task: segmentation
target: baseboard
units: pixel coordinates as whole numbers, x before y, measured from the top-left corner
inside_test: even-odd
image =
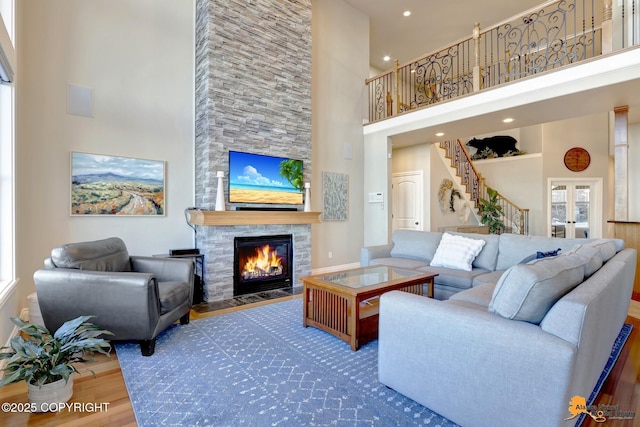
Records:
[[[321,274],[325,274],[337,272],[349,269],[359,268],[361,263],[357,262],[358,263],[353,263],[334,266],[318,268],[316,269],[312,269],[312,275]]]
[[[14,324],[14,326],[10,335],[4,345],[6,347],[10,347],[11,343],[11,339],[19,334],[19,331],[18,326]],[[28,309],[24,307],[21,311],[19,318],[23,319],[28,319]],[[4,369],[4,368],[8,362],[8,359],[2,359],[0,362],[0,371]]]
[[[6,302],[16,291],[19,280],[18,279],[12,280],[8,282],[0,282],[0,289],[3,289],[0,293],[0,307],[3,307]]]

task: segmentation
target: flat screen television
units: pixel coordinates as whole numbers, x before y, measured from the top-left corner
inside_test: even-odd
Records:
[[[298,205],[303,204],[303,164],[301,160],[242,152],[229,151],[229,203],[273,204]]]

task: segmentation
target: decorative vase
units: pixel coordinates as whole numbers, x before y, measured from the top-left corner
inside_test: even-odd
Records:
[[[41,412],[50,411],[49,406],[53,410],[57,410],[57,404],[65,403],[69,401],[73,393],[73,376],[70,376],[67,382],[63,379],[40,386],[28,384],[28,395],[30,403],[35,404],[36,408],[36,411]]]
[[[310,191],[310,183],[305,183],[304,185],[305,191],[304,208],[304,212],[311,212],[311,208]]]
[[[217,176],[218,180],[217,187],[217,193],[216,198],[215,211],[225,211],[225,207],[224,192],[223,183],[224,171],[217,171]]]

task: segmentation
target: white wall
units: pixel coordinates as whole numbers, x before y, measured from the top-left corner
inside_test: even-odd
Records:
[[[17,150],[17,272],[20,279],[21,302],[26,306],[26,295],[33,291],[32,275],[53,247],[66,242],[89,240],[115,236],[123,238],[132,254],[143,255],[166,253],[169,248],[193,247],[193,232],[185,223],[183,210],[193,204],[193,148],[194,0],[91,0],[32,0],[18,3],[18,44],[17,49],[20,77],[18,91]],[[166,161],[166,217],[70,217],[70,151],[76,151]],[[67,84],[92,88],[94,92],[94,118],[66,114]]]
[[[545,199],[542,169],[543,157],[540,153],[489,160],[483,160],[474,162],[475,167],[484,178],[487,185],[495,189],[508,199],[523,209],[529,209],[529,234],[541,236],[546,234],[543,210]]]
[[[389,137],[381,133],[365,135],[364,148],[364,190],[362,196],[364,203],[364,246],[381,245],[390,243],[391,217],[391,200],[392,144]],[[366,202],[369,193],[379,193],[384,193],[382,204]]]
[[[367,107],[362,104],[366,100],[364,83],[369,71],[369,21],[367,17],[341,0],[312,1],[312,160],[313,164],[311,186],[312,210],[322,211],[322,172],[347,173],[349,181],[349,209],[347,221],[328,221],[312,226],[312,266],[315,269],[359,262],[360,249],[363,245],[363,166],[365,161],[363,151],[362,116]]]
[[[610,200],[610,181],[609,168],[610,164],[609,149],[609,113],[605,112],[587,116],[543,124],[543,187],[546,194],[547,179],[552,178],[561,178],[569,180],[573,178],[603,178],[603,188],[602,201]],[[581,172],[573,172],[567,169],[564,164],[564,155],[568,149],[578,146],[584,148],[589,152],[591,159],[590,167]],[[605,232],[608,228],[606,222],[609,218],[609,206],[603,202],[601,230],[603,230],[603,237],[608,237]],[[543,223],[546,225],[548,205],[546,195],[545,197],[543,207]]]

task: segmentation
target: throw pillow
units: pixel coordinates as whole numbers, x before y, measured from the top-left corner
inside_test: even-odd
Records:
[[[521,261],[520,260],[519,264],[525,264],[536,259],[539,259],[548,257],[557,256],[558,254],[561,250],[561,248],[556,249],[558,250],[547,251],[545,252],[541,251],[537,251],[536,254],[531,255],[525,258]]]
[[[584,258],[575,254],[568,254],[555,257],[540,259],[527,264],[521,264],[511,267],[502,275],[495,288],[491,302],[489,306],[489,311],[509,319],[526,321],[538,325],[552,306],[567,293],[583,281],[586,262]]]
[[[432,266],[451,268],[468,271],[472,271],[472,264],[477,255],[479,254],[486,242],[483,240],[478,240],[472,239],[458,235],[453,235],[448,233],[444,233],[433,258],[430,264]]]
[[[558,254],[561,250],[561,248],[556,249],[558,250],[547,251],[545,252],[537,251],[536,255],[536,259],[539,259],[547,257],[557,256]]]

